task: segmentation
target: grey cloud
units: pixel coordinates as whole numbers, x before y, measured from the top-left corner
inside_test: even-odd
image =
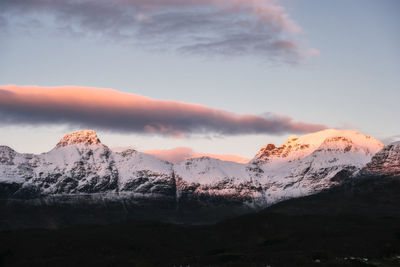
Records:
[[[8,19],[9,25],[16,20],[27,20],[32,17],[39,18],[44,15],[53,17],[58,25],[57,32],[63,31],[91,35],[95,34],[103,37],[127,42],[144,47],[174,50],[186,53],[208,55],[253,55],[260,56],[264,59],[281,59],[285,61],[298,61],[304,54],[306,49],[298,45],[296,34],[299,30],[298,26],[290,20],[282,7],[272,0],[257,1],[253,0],[190,0],[186,1],[174,0],[109,0],[46,0],[1,0],[0,5],[0,15]],[[35,31],[33,25],[30,30]]]
[[[400,141],[400,135],[396,135],[387,137],[381,139],[382,141],[385,145],[389,145],[391,143],[395,142]]]

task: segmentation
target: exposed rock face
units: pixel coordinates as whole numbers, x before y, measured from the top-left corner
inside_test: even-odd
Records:
[[[13,161],[15,157],[16,153],[14,150],[6,146],[0,146],[0,164],[3,165],[12,165],[14,164]]]
[[[295,136],[293,136],[288,139],[286,143],[278,147],[273,144],[269,144],[262,148],[255,157],[254,161],[261,162],[265,163],[273,160],[284,159],[289,157],[292,159],[297,157],[301,157],[310,152],[310,144],[298,142],[299,139]]]
[[[363,168],[362,173],[368,175],[377,175],[400,176],[400,142],[396,142],[386,146],[386,147],[377,153],[375,155],[369,163]]]
[[[80,131],[68,134],[63,137],[56,146],[58,148],[67,146],[72,145],[85,145],[87,146],[92,145],[96,145],[101,144],[101,143],[96,133],[92,130],[84,130]]]

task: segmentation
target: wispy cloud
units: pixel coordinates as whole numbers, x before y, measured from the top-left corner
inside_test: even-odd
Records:
[[[33,19],[57,31],[75,35],[98,36],[115,40],[122,40],[143,47],[154,49],[172,49],[186,53],[213,55],[256,55],[266,60],[296,62],[301,58],[317,54],[317,50],[299,46],[298,36],[303,30],[289,16],[281,5],[275,0],[45,0],[1,0],[0,5],[0,16],[7,19],[8,25],[22,25],[24,29],[29,28],[33,31],[36,26],[25,23]]]
[[[381,139],[384,144],[387,145],[394,142],[400,141],[400,135],[396,135],[387,137]]]
[[[190,148],[184,147],[177,147],[177,148],[162,150],[148,150],[143,152],[149,154],[150,154],[156,157],[173,163],[180,162],[187,159],[193,158],[208,157],[226,161],[231,161],[239,163],[248,163],[250,159],[242,157],[236,155],[222,154],[216,154],[200,153],[196,152]]]
[[[211,108],[206,106],[172,101],[156,100],[138,95],[119,92],[114,90],[71,86],[60,87],[10,86],[0,86],[0,124],[23,124],[36,125],[41,124],[72,125],[81,127],[107,130],[116,132],[158,134],[179,137],[194,134],[207,135],[212,133],[226,135],[251,134],[262,134],[305,133],[327,128],[322,125],[303,122],[297,122],[286,116],[280,116],[269,113],[263,116],[249,115],[241,115],[226,111]]]

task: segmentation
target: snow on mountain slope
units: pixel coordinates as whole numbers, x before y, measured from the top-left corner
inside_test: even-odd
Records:
[[[69,134],[63,137],[53,150],[39,155],[25,154],[19,154],[7,147],[0,147],[0,182],[21,183],[22,187],[14,194],[19,195],[27,188],[31,191],[35,191],[38,196],[66,194],[81,194],[104,193],[120,196],[120,192],[128,191],[132,194],[136,193],[141,196],[162,196],[163,193],[175,197],[175,184],[173,180],[172,165],[146,154],[131,150],[115,153],[101,143],[94,131],[86,130]]]
[[[174,169],[176,176],[180,177],[185,181],[189,183],[195,183],[210,184],[218,182],[225,179],[233,179],[237,183],[248,181],[250,181],[250,178],[248,172],[246,172],[246,165],[238,163],[227,161],[223,161],[207,157],[202,157],[200,158],[189,159],[179,163],[174,164]]]
[[[383,147],[382,143],[373,138],[354,131],[329,129],[300,137],[291,137],[286,143],[279,147],[270,144],[262,148],[253,160],[248,164],[243,164],[204,157],[187,160],[174,164],[159,159],[153,156],[130,149],[113,151],[101,143],[94,131],[86,130],[65,135],[52,151],[38,155],[20,154],[8,147],[0,146],[0,183],[5,189],[0,188],[0,194],[8,196],[38,197],[56,195],[73,195],[104,194],[114,198],[167,198],[178,202],[189,199],[202,201],[215,197],[229,199],[252,206],[266,206],[287,198],[302,196],[318,192],[341,182],[344,178],[351,177],[369,162],[373,155]],[[398,160],[391,150],[381,157],[393,159],[393,164],[398,164]]]
[[[130,149],[120,152],[113,153],[114,162],[119,174],[119,191],[126,193],[133,192],[151,196],[156,194],[160,195],[164,194],[165,195],[175,196],[175,182],[173,172],[172,164],[168,162],[160,160],[150,155],[138,152]]]
[[[9,147],[5,146],[0,146],[0,183],[19,183],[21,184],[25,182],[24,176],[25,174],[22,164],[21,167],[17,168],[15,166],[20,164],[26,161],[23,156],[15,151]]]
[[[373,175],[383,175],[400,176],[400,142],[395,142],[388,145],[383,149],[377,153],[375,155],[369,163],[365,167],[361,172],[364,174]]]
[[[48,194],[77,193],[89,193],[111,191],[116,192],[118,183],[118,172],[115,166],[110,150],[105,146],[101,144],[86,145],[86,144],[73,143],[62,146],[58,146],[49,152],[39,155],[35,158],[35,162],[30,162],[33,167],[33,177],[32,182],[39,185],[43,189],[43,193]]]
[[[350,130],[327,129],[322,131],[305,135],[301,137],[292,136],[281,146],[277,147],[273,144],[268,144],[260,150],[253,160],[253,162],[264,162],[262,163],[270,162],[270,164],[279,165],[295,160],[303,158],[309,155],[319,148],[327,139],[332,138],[341,137],[350,140],[355,146],[368,152],[375,153],[383,147],[383,144],[378,140],[369,136],[364,135],[356,131]]]
[[[284,144],[280,147],[276,147],[270,144],[263,148],[259,152],[249,165],[249,170],[251,170],[265,188],[267,199],[270,204],[283,199],[311,194],[332,186],[341,182],[344,177],[348,177],[357,173],[366,163],[370,161],[373,155],[383,147],[383,144],[378,140],[355,131],[329,129],[315,133],[306,135],[300,138],[292,137]]]
[[[243,201],[248,204],[255,205],[265,202],[261,186],[257,181],[253,181],[249,173],[246,169],[247,165],[228,161],[223,161],[207,157],[189,159],[179,163],[174,164],[174,170],[178,194],[179,196],[188,195],[221,196]]]

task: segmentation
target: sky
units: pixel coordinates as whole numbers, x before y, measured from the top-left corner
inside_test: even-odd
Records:
[[[292,134],[300,135],[326,128],[354,129],[377,138],[386,143],[400,139],[399,109],[400,89],[400,52],[398,48],[400,41],[400,2],[396,0],[343,0],[331,1],[309,0],[135,0],[0,0],[0,143],[22,152],[40,153],[50,150],[64,134],[81,129],[95,129],[103,143],[111,147],[130,146],[141,151],[172,150],[176,148],[190,154],[228,154],[251,159],[263,145],[269,143],[281,144]]]

